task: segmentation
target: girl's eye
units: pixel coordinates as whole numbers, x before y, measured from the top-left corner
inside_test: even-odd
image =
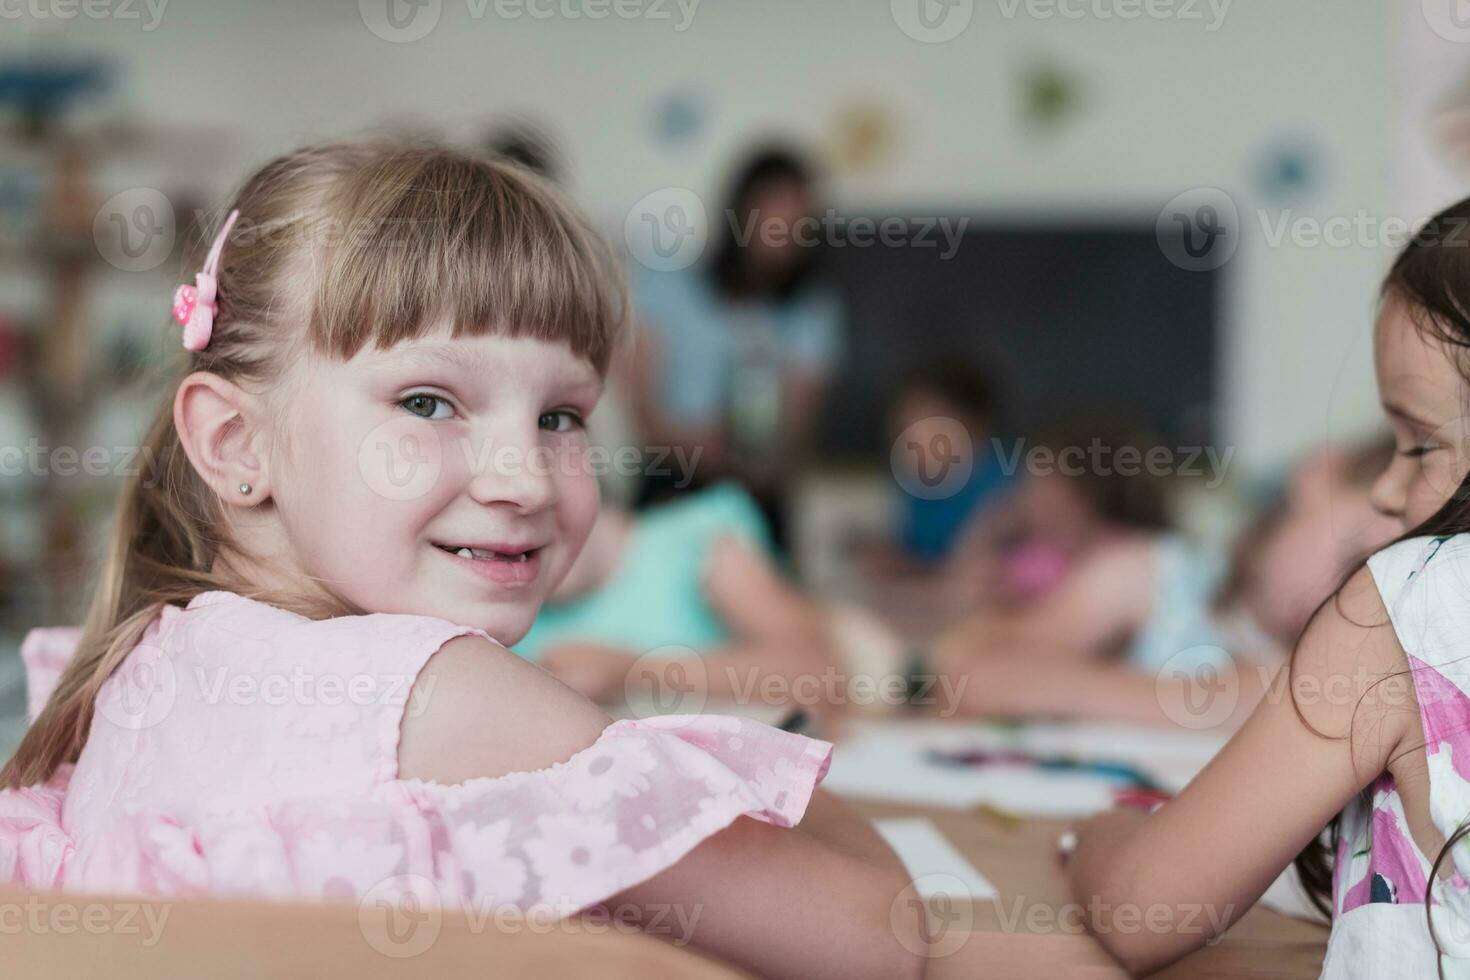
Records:
[[[556,433],[570,432],[582,427],[583,423],[582,419],[574,412],[560,410],[543,414],[539,417],[538,424],[541,429]]]
[[[402,398],[399,405],[412,414],[422,418],[435,420],[450,418],[453,413],[452,407],[447,400],[439,396],[426,393],[415,393]]]

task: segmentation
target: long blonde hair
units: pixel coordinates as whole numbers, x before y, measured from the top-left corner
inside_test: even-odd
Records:
[[[207,349],[190,354],[186,372],[207,371],[244,385],[268,386],[305,350],[348,359],[370,343],[381,350],[448,322],[455,336],[493,333],[563,342],[605,374],[625,320],[627,303],[620,275],[602,242],[546,182],[513,165],[474,158],[440,147],[384,141],[357,141],[311,146],[269,162],[246,182],[230,207],[241,214],[221,253],[216,320]],[[214,566],[223,549],[236,550],[219,500],[194,469],[180,445],[170,397],[164,399],[140,449],[147,467],[129,476],[119,499],[114,528],[74,657],[45,706],[0,776],[0,784],[13,788],[45,781],[62,765],[76,760],[85,743],[101,687],[134,648],[165,603],[184,604],[202,591],[232,590],[318,619],[353,611],[341,602],[260,590]]]

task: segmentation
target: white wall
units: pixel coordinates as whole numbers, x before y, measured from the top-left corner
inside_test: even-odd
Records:
[[[1387,215],[1392,104],[1390,57],[1395,17],[1385,1],[1233,0],[1214,31],[1208,0],[1174,0],[1202,19],[1103,19],[1087,11],[1125,9],[1129,0],[1061,0],[1083,18],[1041,17],[1045,1],[975,0],[969,27],[947,44],[922,44],[899,30],[886,0],[702,0],[682,33],[668,20],[504,19],[491,2],[477,21],[465,0],[444,0],[436,29],[414,43],[390,44],[367,30],[354,0],[321,3],[173,1],[151,33],[139,21],[73,22],[58,36],[55,21],[0,22],[0,51],[51,46],[101,51],[121,59],[126,85],[116,104],[141,118],[231,127],[243,165],[220,175],[220,193],[243,175],[245,166],[306,140],[348,133],[387,121],[428,120],[449,137],[478,135],[492,116],[514,109],[549,121],[564,145],[575,190],[587,205],[612,220],[637,197],[673,183],[715,197],[725,164],[751,134],[781,131],[829,138],[838,111],[860,100],[890,107],[900,144],[886,167],[838,180],[835,203],[842,208],[945,204],[1010,211],[1134,214],[1149,222],[1178,191],[1210,184],[1229,191],[1242,216],[1242,244],[1228,266],[1231,287],[1224,358],[1224,433],[1247,468],[1274,463],[1308,442],[1363,427],[1376,415],[1369,360],[1369,330],[1376,284],[1390,256],[1386,247],[1271,246],[1262,230],[1254,167],[1273,138],[1305,136],[1325,151],[1316,187],[1292,205],[1295,215]],[[1055,59],[1082,78],[1084,109],[1051,138],[1029,138],[1019,125],[1017,69],[1036,56]],[[676,89],[695,92],[707,105],[710,133],[691,153],[667,154],[649,135],[654,102]]]

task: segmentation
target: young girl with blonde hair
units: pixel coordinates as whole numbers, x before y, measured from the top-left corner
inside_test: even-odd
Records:
[[[736,718],[686,717],[612,722],[589,702],[509,651],[580,550],[599,506],[582,423],[595,406],[624,315],[621,288],[598,241],[548,186],[522,170],[436,148],[365,142],[314,146],[271,161],[243,185],[196,281],[174,297],[189,364],[147,435],[145,456],[157,466],[125,484],[113,539],[73,657],[5,771],[0,806],[0,879],[21,886],[185,896],[248,895],[288,899],[413,899],[564,916],[605,903],[644,917],[651,906],[677,904],[700,912],[692,943],[762,974],[847,977],[917,974],[916,921],[900,898],[908,878],[872,830],[816,791],[831,746]]]

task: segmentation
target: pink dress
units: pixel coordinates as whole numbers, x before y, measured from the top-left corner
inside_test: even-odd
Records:
[[[89,737],[77,764],[63,768],[45,785],[0,793],[0,881],[34,888],[189,896],[250,896],[286,899],[415,899],[565,915],[597,903],[659,872],[743,814],[783,827],[798,823],[829,762],[831,745],[741,719],[716,716],[677,716],[613,722],[591,746],[550,768],[444,785],[398,777],[399,728],[405,713],[424,709],[409,694],[423,665],[449,638],[483,631],[428,617],[379,614],[314,621],[229,592],[207,592],[183,607],[167,606],[99,694]],[[43,631],[26,641],[28,666],[54,663],[75,632]]]

